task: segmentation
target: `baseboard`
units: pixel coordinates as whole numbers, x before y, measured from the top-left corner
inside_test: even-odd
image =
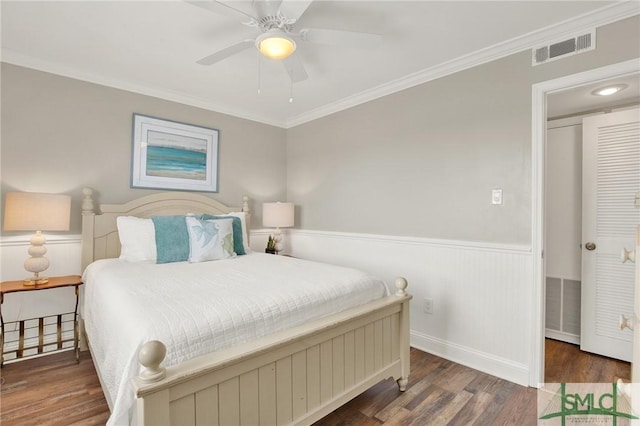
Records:
[[[411,331],[411,346],[418,349],[457,363],[527,387],[529,383],[529,369],[527,365],[515,362],[450,342],[420,333],[415,331]]]
[[[545,337],[573,344],[580,345],[580,336],[546,328],[545,331]]]

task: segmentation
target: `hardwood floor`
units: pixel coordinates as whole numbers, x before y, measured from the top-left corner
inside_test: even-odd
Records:
[[[73,351],[64,352],[5,365],[0,371],[0,424],[4,426],[19,425],[104,425],[109,416],[109,410],[94,367],[89,352],[81,352],[79,365],[76,363]]]
[[[316,423],[315,426],[356,425],[360,426],[381,425],[536,425],[536,390],[518,385],[412,348],[411,353],[411,373],[407,391],[401,394],[394,381],[388,380],[380,383]],[[109,412],[89,352],[81,353],[80,364],[76,364],[71,351],[56,354],[6,365],[0,372],[0,422],[3,426],[16,425],[101,425],[106,422]],[[630,364],[582,352],[574,345],[548,340],[546,346],[546,382],[580,382],[612,381],[618,377],[630,379]]]
[[[364,426],[382,425],[536,425],[536,390],[518,385],[417,350],[411,349],[411,373],[407,392],[400,393],[394,381],[389,380],[382,382],[316,423],[315,426],[360,425]]]
[[[631,374],[630,363],[613,359],[598,355],[580,351],[579,346],[550,339],[545,339],[545,382],[550,383],[601,383],[614,383],[619,377],[626,381],[630,381]]]

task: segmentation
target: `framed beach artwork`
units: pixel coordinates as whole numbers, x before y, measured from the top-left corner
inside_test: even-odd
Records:
[[[138,114],[133,114],[133,143],[131,187],[136,188],[151,188],[195,191],[218,192],[218,130],[165,120]]]

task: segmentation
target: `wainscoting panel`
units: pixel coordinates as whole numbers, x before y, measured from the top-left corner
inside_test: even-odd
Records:
[[[283,253],[313,260],[360,268],[384,279],[391,287],[396,276],[405,276],[409,281],[409,292],[413,295],[411,319],[411,341],[413,346],[442,357],[523,385],[528,385],[531,333],[534,327],[530,320],[531,276],[532,261],[529,247],[428,239],[299,230],[289,230],[284,233]],[[73,310],[73,289],[58,289],[44,292],[33,292],[8,295],[3,306],[4,321],[12,321]],[[52,263],[47,275],[81,274],[79,235],[48,236],[47,255]],[[27,256],[29,236],[19,237],[6,237],[0,240],[1,277],[2,281],[20,279],[27,275],[22,266]],[[253,230],[251,234],[252,250],[263,252],[269,230]],[[433,299],[433,314],[423,312],[424,298]]]
[[[75,297],[73,287],[43,291],[24,292],[6,295],[2,310],[5,322],[57,314],[56,313],[74,311]],[[46,235],[47,241],[46,245],[47,251],[46,256],[50,262],[50,267],[41,275],[46,276],[74,275],[81,274],[80,258],[81,254],[81,240],[79,235]],[[27,252],[30,245],[30,235],[16,237],[3,237],[0,241],[0,281],[20,280],[30,275],[23,267],[23,263],[29,256]]]
[[[530,247],[416,238],[299,230],[289,230],[285,235],[285,252],[297,257],[360,268],[384,279],[391,287],[396,276],[408,278],[410,294],[414,296],[411,307],[411,341],[413,346],[442,357],[523,385],[528,385],[531,335],[535,325],[531,324],[530,301],[532,294],[532,260]],[[433,314],[424,313],[424,298],[433,299]]]

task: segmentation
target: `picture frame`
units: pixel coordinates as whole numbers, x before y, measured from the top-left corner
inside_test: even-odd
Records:
[[[131,188],[140,188],[211,192],[218,192],[218,172],[219,130],[172,121],[134,113],[133,118]]]

